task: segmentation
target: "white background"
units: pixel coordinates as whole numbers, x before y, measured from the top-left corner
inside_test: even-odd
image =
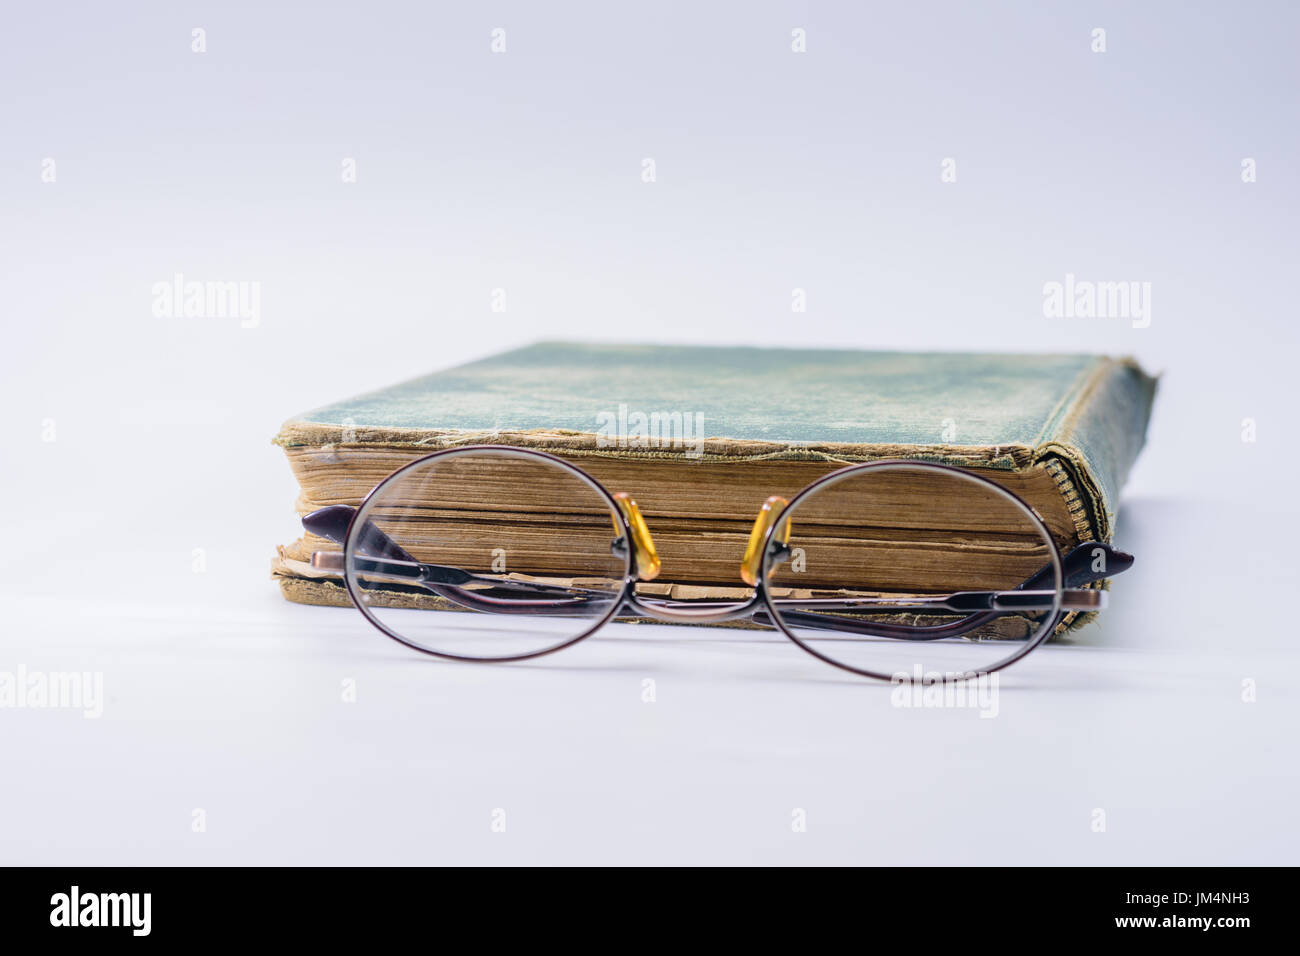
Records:
[[[676,4],[312,5],[144,3],[29,5],[9,15],[0,44],[0,270],[4,542],[0,565],[0,669],[102,671],[107,699],[99,720],[60,710],[0,710],[8,783],[0,800],[0,861],[32,863],[387,862],[1296,863],[1297,723],[1294,524],[1297,15],[1287,4],[902,5]],[[704,629],[614,627],[566,653],[523,665],[462,667],[425,660],[384,639],[352,611],[290,606],[267,576],[274,545],[296,536],[293,478],[271,439],[282,420],[309,407],[540,338],[1134,354],[1162,379],[1147,445],[1123,498],[1116,543],[1139,558],[1112,590],[1112,609],[1072,646],[1042,649],[1004,675],[996,719],[970,711],[893,708],[889,688],[839,674],[780,639]],[[1065,278],[1152,283],[1151,323],[1043,317],[1042,285]],[[259,282],[260,321],[155,317],[151,288],[180,272],[189,280]],[[791,289],[807,289],[808,313],[791,315]],[[792,29],[807,30],[807,53],[791,52]],[[957,182],[939,181],[944,158],[956,159]],[[193,27],[206,29],[206,53],[191,52]],[[495,27],[506,29],[506,53],[489,51]],[[1095,27],[1106,29],[1107,52],[1090,51]],[[1241,182],[1245,157],[1256,160],[1258,182]],[[342,681],[356,681],[357,703],[341,702]],[[489,310],[495,288],[506,289],[507,311]]]

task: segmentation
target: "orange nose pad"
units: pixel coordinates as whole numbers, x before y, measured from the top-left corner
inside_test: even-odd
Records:
[[[660,573],[661,565],[651,535],[644,519],[635,501],[626,493],[621,492],[614,495],[615,500],[627,521],[631,534],[631,544],[635,570],[639,580],[650,581]]]
[[[787,499],[777,496],[771,496],[764,503],[754,523],[741,564],[740,574],[745,583],[751,586],[757,586],[762,573],[763,559],[763,545],[770,528],[780,520],[782,524],[777,528],[773,539],[783,545],[788,544],[790,533],[790,523],[788,519],[781,521],[781,515],[789,503]]]

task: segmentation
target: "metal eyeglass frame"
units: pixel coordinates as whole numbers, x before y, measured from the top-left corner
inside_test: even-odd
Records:
[[[1040,515],[1013,493],[989,479],[952,466],[924,461],[893,459],[848,465],[810,483],[791,499],[770,496],[756,518],[741,567],[741,576],[754,593],[743,602],[657,600],[637,593],[636,585],[658,575],[659,563],[650,532],[634,500],[625,493],[612,494],[580,468],[550,453],[504,445],[469,445],[441,451],[416,459],[391,473],[371,490],[359,507],[332,505],[303,516],[303,526],[310,532],[343,545],[343,552],[313,551],[311,565],[317,570],[342,572],[350,600],[374,626],[394,640],[423,653],[446,659],[479,662],[506,662],[536,658],[567,648],[592,635],[612,619],[635,617],[679,623],[709,624],[748,619],[756,625],[776,629],[814,657],[861,676],[891,680],[894,675],[858,668],[822,653],[801,639],[787,623],[793,615],[795,625],[925,642],[965,634],[1001,616],[1024,611],[1047,611],[1038,631],[1009,656],[978,673],[988,674],[1014,663],[1042,644],[1069,612],[1095,612],[1107,607],[1107,592],[1082,587],[1129,569],[1133,556],[1096,542],[1084,542],[1063,557]],[[418,586],[467,609],[506,614],[568,614],[592,599],[579,588],[488,577],[457,568],[419,562],[369,520],[369,512],[389,483],[436,460],[482,453],[550,463],[591,488],[608,506],[617,534],[610,551],[625,560],[621,591],[592,591],[609,606],[585,631],[538,651],[491,657],[477,657],[432,650],[404,637],[373,614],[359,591],[358,572]],[[767,583],[775,565],[788,556],[789,514],[816,491],[852,476],[893,470],[943,472],[981,486],[1015,506],[1051,546],[1049,564],[1014,588],[997,591],[967,591],[907,598],[783,599],[772,596]],[[956,622],[930,627],[808,615],[808,611],[858,611],[878,606],[881,614],[899,611],[929,611],[967,615]],[[529,600],[501,600],[459,587],[471,583],[528,594]],[[356,555],[357,546],[364,546],[365,556]],[[1105,560],[1094,560],[1100,548]]]

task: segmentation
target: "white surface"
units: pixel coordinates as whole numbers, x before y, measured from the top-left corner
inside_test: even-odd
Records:
[[[272,10],[254,2],[192,7],[165,4],[25,6],[0,37],[0,106],[1,497],[0,670],[102,670],[108,701],[98,721],[68,711],[1,710],[0,863],[240,862],[1297,862],[1297,652],[1294,531],[1297,197],[1296,9],[1266,3],[1237,18],[1176,4],[980,7],[658,3],[630,14],[603,5],[385,6]],[[1116,542],[1139,561],[1113,588],[1113,608],[1072,647],[1043,649],[1005,673],[997,715],[890,707],[890,689],[839,673],[778,638],[674,628],[617,628],[534,664],[469,666],[431,662],[381,637],[354,612],[286,605],[266,575],[273,546],[296,535],[288,468],[269,440],[282,420],[308,407],[542,337],[894,348],[1088,350],[1133,354],[1163,376],[1148,444],[1127,489]],[[1041,287],[1065,277],[1152,282],[1152,322],[1044,319]],[[260,320],[155,318],[150,289],[179,272],[194,280],[261,282]],[[509,53],[489,53],[490,29],[508,28]],[[793,26],[808,29],[808,53],[789,53]],[[809,311],[791,318],[791,289],[806,289]],[[1108,29],[1108,53],[1088,51],[1093,27]],[[208,52],[190,53],[192,27],[208,29]],[[340,183],[342,158],[357,158],[358,182]],[[1240,182],[1241,158],[1258,160],[1258,182]],[[958,182],[939,182],[943,158],[957,158]],[[508,290],[508,312],[490,312],[492,289]],[[657,182],[640,182],[644,157],[657,160]],[[57,182],[41,182],[42,159],[57,160]],[[506,810],[507,832],[490,832],[493,808]],[[1242,680],[1257,680],[1258,702],[1242,702]],[[793,809],[807,811],[807,833],[791,832]],[[343,680],[356,680],[357,703],[340,702]],[[1241,441],[1242,419],[1257,421],[1257,442]],[[207,832],[191,832],[193,809],[206,810]],[[194,548],[206,551],[207,572],[191,573]],[[641,703],[644,679],[656,681],[657,703]]]
[[[102,718],[51,710],[1,711],[11,784],[5,791],[0,859],[28,863],[134,863],[553,862],[1124,863],[1295,862],[1293,809],[1300,790],[1294,757],[1299,656],[1291,646],[1244,648],[1245,633],[1211,610],[1203,642],[1171,629],[1197,609],[1165,614],[1162,603],[1189,595],[1174,572],[1178,550],[1159,544],[1192,516],[1170,509],[1132,544],[1146,559],[1115,586],[1113,609],[1074,646],[1042,648],[1003,675],[994,719],[973,710],[901,709],[891,705],[892,688],[836,672],[780,637],[717,629],[617,625],[571,649],[528,664],[463,665],[426,659],[384,638],[352,610],[302,607],[283,603],[252,555],[212,554],[207,574],[176,573],[166,594],[133,593],[130,555],[82,597],[5,597],[2,658],[42,670],[102,670],[106,699]],[[1242,678],[1258,681],[1257,703],[1241,701]],[[206,811],[207,832],[191,832],[193,809]],[[1106,833],[1091,831],[1095,807],[1106,811]],[[790,829],[795,808],[806,811],[807,832]],[[490,830],[495,809],[506,811],[506,833]],[[355,680],[356,703],[342,702],[343,680]],[[646,678],[655,681],[655,703],[641,700]]]

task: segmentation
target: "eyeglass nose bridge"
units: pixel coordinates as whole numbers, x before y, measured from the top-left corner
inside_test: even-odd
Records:
[[[750,617],[762,600],[757,590],[748,599],[705,602],[700,605],[660,598],[647,598],[637,594],[634,588],[626,597],[630,606],[652,618],[682,623],[718,623]],[[660,573],[661,563],[645,519],[635,501],[627,493],[616,493],[613,497],[626,524],[628,534],[615,516],[616,538],[613,551],[622,554],[630,546],[632,557],[632,570],[637,581],[650,581]],[[762,572],[762,545],[767,539],[768,531],[777,520],[787,503],[785,499],[773,496],[764,505],[751,532],[741,569],[742,577],[747,581],[757,581]],[[784,544],[789,534],[789,521],[777,528],[773,541]]]
[[[752,587],[757,587],[762,573],[764,543],[768,540],[769,529],[780,523],[771,540],[783,547],[788,545],[791,531],[790,519],[781,517],[789,503],[788,499],[774,495],[766,499],[755,519],[741,563],[740,574],[743,581]],[[649,528],[635,500],[624,491],[613,496],[630,530],[633,565],[638,580],[649,581],[658,576],[662,567]],[[621,538],[622,530],[616,524],[616,530]]]

